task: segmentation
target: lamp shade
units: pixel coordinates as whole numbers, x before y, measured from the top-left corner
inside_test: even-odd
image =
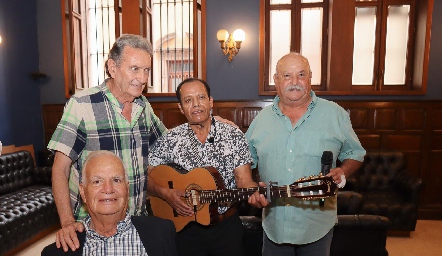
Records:
[[[217,37],[218,41],[226,41],[228,39],[229,35],[228,31],[224,29],[222,29],[217,32]]]
[[[236,41],[243,42],[245,39],[245,32],[241,29],[236,29],[233,33],[233,37],[234,41]]]

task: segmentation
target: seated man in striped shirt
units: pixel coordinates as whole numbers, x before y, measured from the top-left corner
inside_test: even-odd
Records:
[[[83,173],[79,187],[81,196],[89,213],[83,222],[86,232],[77,232],[80,244],[79,250],[64,252],[63,247],[57,248],[55,243],[48,246],[42,251],[42,255],[115,255],[122,256],[126,255],[173,256],[177,255],[175,243],[175,229],[171,221],[151,216],[130,216],[127,210],[128,206],[129,184],[122,160],[111,151],[93,151],[87,158],[83,167]]]

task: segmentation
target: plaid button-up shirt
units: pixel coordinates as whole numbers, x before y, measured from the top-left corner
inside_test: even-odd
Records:
[[[73,162],[70,173],[69,181],[70,199],[75,219],[83,219],[87,214],[79,193],[79,182],[81,178],[81,168],[89,153],[98,150],[108,150],[113,152],[121,158],[128,175],[130,189],[129,194],[129,215],[146,215],[147,176],[148,156],[149,146],[155,142],[167,129],[154,113],[152,108],[144,96],[136,98],[132,106],[131,123],[121,114],[123,106],[112,94],[105,83],[83,91],[72,96],[66,104],[63,115],[48,145],[49,149],[61,152],[70,158]]]
[[[126,256],[131,256],[135,255],[144,256],[148,256],[142,242],[136,229],[131,220],[130,216],[126,215],[125,219],[121,221],[117,224],[117,233],[110,237],[105,237],[100,235],[89,227],[91,220],[89,214],[84,221],[86,236],[85,244],[84,246],[82,255],[105,256],[111,255]]]

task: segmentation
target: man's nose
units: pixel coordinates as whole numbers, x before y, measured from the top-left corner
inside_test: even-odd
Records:
[[[142,83],[146,83],[149,77],[149,73],[148,72],[140,71],[139,71],[136,76],[137,80],[141,82]]]
[[[102,189],[102,191],[106,193],[110,193],[114,190],[112,181],[111,180],[107,180],[105,181],[104,181]]]
[[[192,102],[193,107],[197,107],[200,106],[200,101],[197,97],[196,99],[193,99]]]
[[[292,75],[290,76],[290,80],[293,84],[297,84],[298,80],[299,80],[297,75]]]

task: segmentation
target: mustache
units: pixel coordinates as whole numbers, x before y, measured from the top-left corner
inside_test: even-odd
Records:
[[[295,91],[293,90],[300,91],[305,91],[305,88],[298,84],[293,85],[293,84],[289,85],[285,88],[285,91]]]

